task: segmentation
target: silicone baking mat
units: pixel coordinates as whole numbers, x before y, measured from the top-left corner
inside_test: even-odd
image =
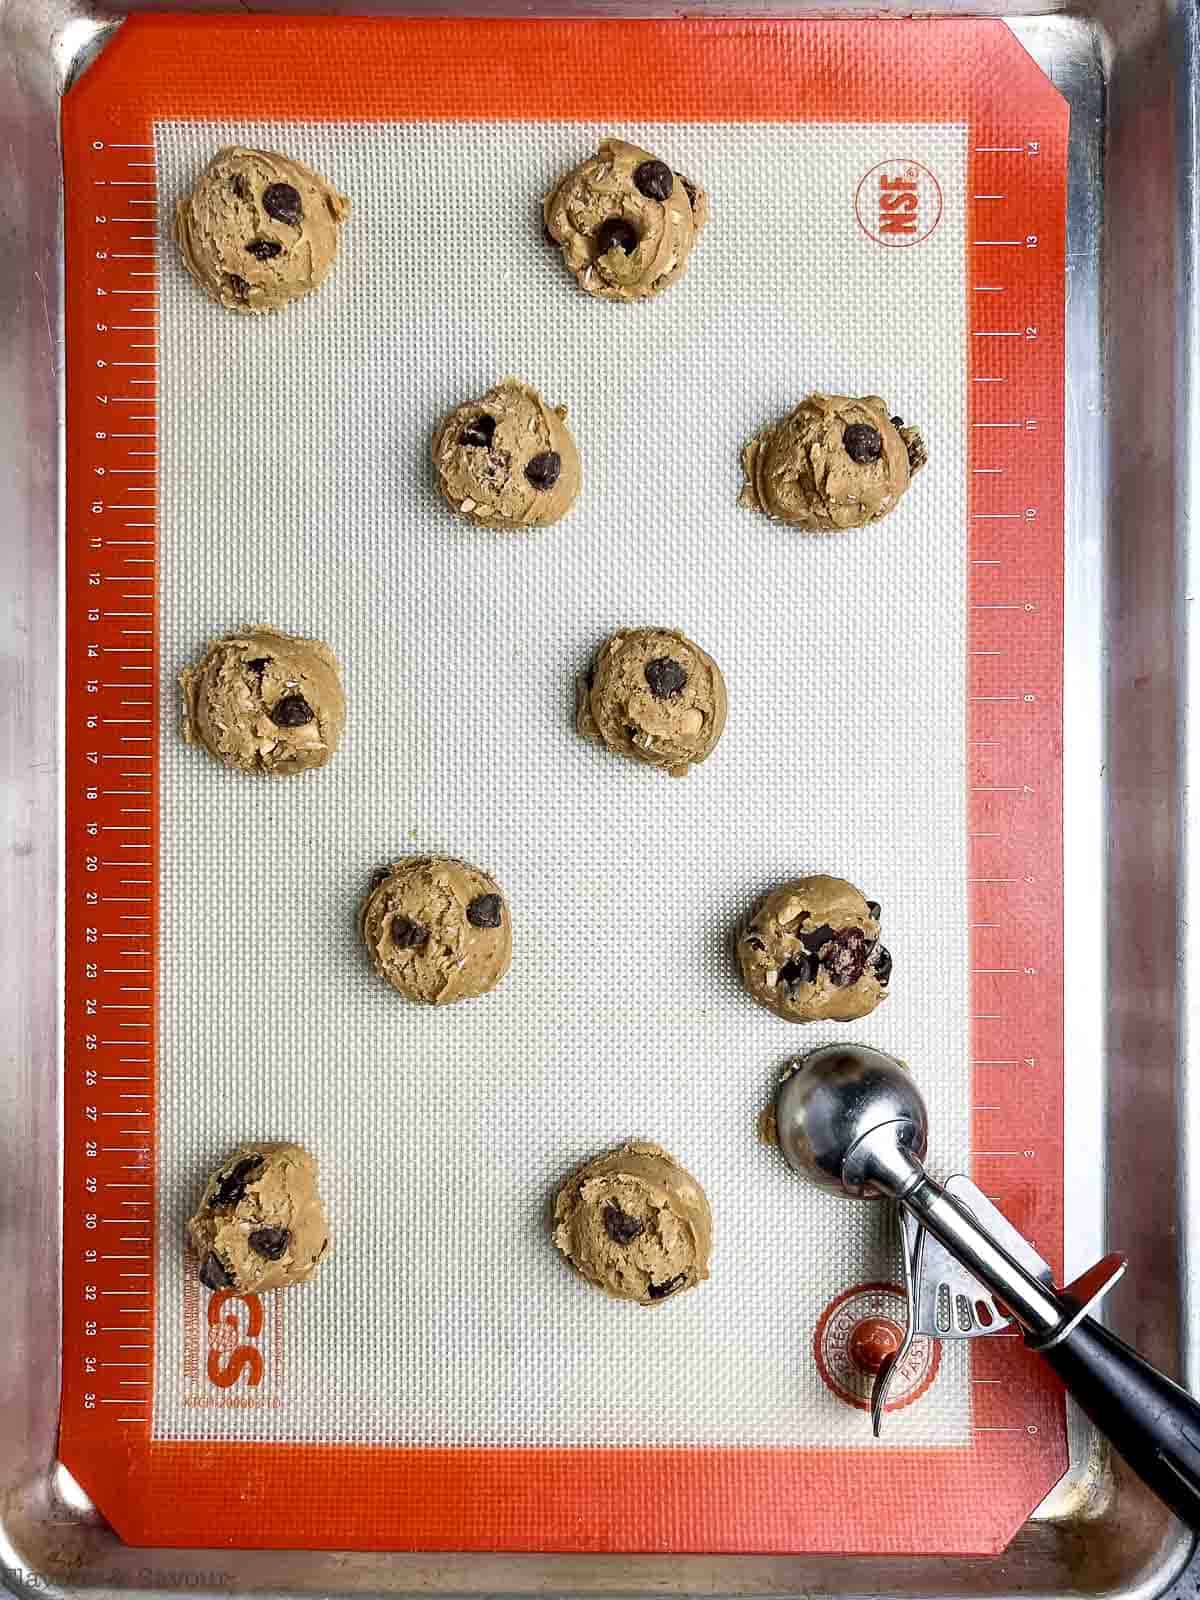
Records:
[[[806,1190],[753,1135],[782,1062],[847,1028],[792,1029],[752,1006],[735,979],[728,936],[757,893],[796,871],[837,871],[880,900],[897,971],[886,1007],[849,1030],[910,1060],[932,1102],[938,1166],[971,1170],[1053,1256],[1060,1228],[1059,716],[1064,105],[1002,26],[352,22],[194,18],[131,22],[64,104],[71,298],[69,935],[67,1301],[63,1458],[125,1537],[145,1542],[480,1548],[985,1550],[1000,1547],[1065,1466],[1060,1400],[1012,1339],[913,1350],[879,1445],[865,1415],[872,1329],[899,1313],[883,1216]],[[233,317],[198,294],[169,244],[173,205],[217,146],[237,142],[287,150],[325,173],[355,203],[336,270],[320,294],[274,318]],[[241,780],[180,743],[174,677],[210,637],[256,619],[328,640],[343,661],[350,709],[344,748],[322,773],[280,785]],[[705,1183],[717,1227],[712,1281],[652,1315],[606,1301],[572,1276],[549,1246],[545,1211],[556,1182],[584,1157],[632,1135],[662,1141]],[[811,387],[878,393],[925,431],[932,463],[886,524],[841,538],[804,538],[737,509],[739,444]],[[684,281],[653,306],[617,308],[581,296],[540,236],[538,197],[607,131],[634,139],[706,184],[715,212]],[[495,871],[513,905],[514,971],[495,996],[441,1013],[406,1007],[368,970],[353,913],[374,867],[417,849],[458,853]],[[507,539],[458,524],[440,506],[426,462],[435,419],[509,371],[568,405],[585,469],[581,503],[561,527]],[[712,761],[678,784],[606,757],[573,735],[573,677],[612,628],[639,620],[684,627],[720,660],[730,688],[730,726]],[[319,1157],[336,1249],[309,1289],[266,1297],[208,1293],[184,1253],[182,1225],[208,1170],[244,1137],[298,1138]]]

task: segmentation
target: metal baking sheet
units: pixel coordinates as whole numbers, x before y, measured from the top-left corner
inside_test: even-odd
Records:
[[[1151,1138],[1161,1167],[1164,1146],[1142,1090],[1149,1072],[1155,1085],[1154,1114],[1173,1103],[1175,931],[1172,919],[1145,920],[1137,942],[1138,1004],[1109,1010],[1102,951],[1106,921],[1100,847],[1106,795],[1114,801],[1113,871],[1134,904],[1147,881],[1173,883],[1171,771],[1175,697],[1171,552],[1148,571],[1143,546],[1132,538],[1116,573],[1118,598],[1137,591],[1144,604],[1116,608],[1114,692],[1115,719],[1109,789],[1096,782],[1107,725],[1100,716],[1104,658],[1098,646],[1103,558],[1125,517],[1159,509],[1161,527],[1171,526],[1176,488],[1169,431],[1149,432],[1148,397],[1170,379],[1174,327],[1172,298],[1151,290],[1166,249],[1173,196],[1166,14],[1114,19],[1111,35],[1084,18],[1020,24],[1023,36],[1053,71],[1075,106],[1069,317],[1068,590],[1067,760],[1069,897],[1076,915],[1071,944],[1080,959],[1068,966],[1069,1062],[1085,1066],[1068,1080],[1071,1172],[1067,1267],[1096,1253],[1108,1156],[1120,1168]],[[36,1380],[23,1365],[19,1392],[31,1396],[12,1427],[14,1482],[24,1487],[8,1526],[34,1565],[52,1565],[69,1543],[93,1569],[121,1584],[136,1583],[139,1566],[87,1529],[89,1514],[66,1479],[47,1478],[39,1456],[38,1400],[53,1388],[53,1373]],[[1078,483],[1104,481],[1108,459],[1095,293],[1102,191],[1097,131],[1103,124],[1114,132],[1107,170],[1117,193],[1143,222],[1136,247],[1114,246],[1122,274],[1114,331],[1123,440],[1149,440],[1136,460],[1156,463],[1151,476],[1114,473],[1113,528]],[[1162,1577],[1179,1550],[1146,1505],[1130,1538],[1129,1510],[1139,1505],[1136,1489],[1128,1494],[1120,1544],[1103,1519],[1093,1526],[1086,1557],[1072,1541],[1031,1530],[1013,1550],[1024,1584],[1051,1590],[1119,1581],[1127,1588]],[[917,1561],[877,1566],[838,1562],[728,1562],[722,1584],[787,1589],[805,1584],[840,1589],[1000,1592],[1008,1577],[966,1565],[941,1565],[924,1576]],[[432,1578],[439,1586],[586,1587],[615,1581],[630,1586],[657,1581],[655,1563],[619,1561],[567,1569],[551,1560],[495,1562],[439,1562]],[[104,32],[89,18],[37,18],[23,38],[13,102],[27,107],[31,128],[56,91],[53,63],[28,41],[53,36],[57,63],[75,62]],[[238,1583],[406,1587],[418,1569],[399,1557],[322,1577],[321,1563],[238,1557]],[[53,204],[23,192],[17,200],[22,235],[31,243],[36,292],[29,305],[48,313],[24,328],[22,349],[36,350],[39,326],[52,329],[56,299]],[[1162,1185],[1113,1192],[1124,1245],[1170,1235],[1176,1163],[1170,1157]],[[13,591],[42,602],[44,629],[27,647],[22,715],[54,682],[37,668],[54,638],[52,585],[38,583],[39,561],[21,548]],[[1172,1277],[1160,1250],[1138,1298],[1156,1312],[1145,1342],[1151,1354],[1170,1364]],[[1086,1439],[1077,1470],[1051,1514],[1097,1505]],[[17,475],[32,506],[54,481],[53,452],[36,448]],[[34,418],[52,416],[54,395],[45,364],[31,361],[40,378],[19,390]],[[1096,1084],[1111,1084],[1118,1109],[1130,1109],[1109,1149],[1101,1144],[1102,1103]],[[172,1569],[158,1568],[165,1589],[187,1572],[229,1580],[200,1557],[180,1557]],[[713,1563],[672,1562],[668,1578],[678,1588],[711,1581]],[[20,1220],[37,1217],[37,1186],[24,1180],[10,1211]],[[27,1044],[38,1035],[37,1011],[22,1001],[16,1036]],[[48,782],[31,761],[20,769],[26,798]],[[20,871],[28,875],[44,860],[37,833]],[[1190,71],[1187,32],[1175,35],[1179,71]],[[1111,1055],[1102,1054],[1105,1017],[1115,1016]],[[1111,123],[1104,93],[1110,71],[1116,88]],[[32,1084],[21,1072],[39,1057],[27,1049],[14,1081]],[[45,1536],[47,1495],[60,1533]],[[20,1257],[36,1259],[36,1222]],[[37,896],[23,896],[23,916],[37,916]],[[19,1102],[32,1115],[39,1096],[31,1089]],[[35,959],[48,946],[35,938],[28,948]],[[38,993],[32,973],[23,997]]]

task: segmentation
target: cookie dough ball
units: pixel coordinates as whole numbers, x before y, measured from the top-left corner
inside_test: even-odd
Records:
[[[737,953],[745,984],[754,999],[787,1021],[853,1020],[868,1015],[886,996],[892,965],[891,956],[879,941],[881,908],[846,881],[822,874],[790,880],[767,895],[756,905],[738,940]]]
[[[928,457],[920,432],[890,414],[879,396],[856,398],[816,393],[801,402],[786,418],[761,430],[743,449],[743,466],[746,478],[739,503],[806,531],[835,531],[874,523],[892,510]]]
[[[285,776],[326,765],[336,750],[345,721],[345,700],[337,661],[329,647],[317,641],[290,636],[266,627],[256,627],[212,642],[200,661],[180,674],[184,713],[183,732],[188,743],[200,743],[218,762],[243,771]]]
[[[201,1282],[211,1290],[232,1289],[241,1293],[260,1293],[301,1283],[310,1278],[329,1248],[329,1232],[317,1188],[317,1165],[310,1154],[297,1144],[250,1142],[239,1146],[210,1178],[197,1211],[187,1224],[190,1240],[199,1257]]]
[[[485,994],[495,988],[510,968],[512,945],[510,912],[498,884],[487,874],[460,860],[436,855],[404,858],[378,874],[360,913],[360,931],[377,973],[405,997],[424,1004],[443,1005]]]
[[[543,202],[544,225],[549,238],[561,248],[563,258],[583,289],[600,298],[628,302],[656,296],[683,275],[696,239],[710,216],[706,193],[644,149],[612,137],[600,142],[598,153],[567,173]]]
[[[325,278],[336,256],[340,228],[349,215],[350,201],[304,164],[273,152],[233,146],[220,149],[202,173],[190,195],[177,203],[174,234],[185,266],[197,283],[215,300],[232,310],[255,313],[278,309],[317,288]]]
[[[567,514],[580,491],[581,471],[577,447],[565,423],[566,407],[548,407],[533,387],[511,377],[503,379],[480,399],[462,404],[440,422],[433,437],[432,452],[442,494],[452,510],[477,522],[502,529],[554,524]]]
[[[679,631],[638,627],[615,634],[600,647],[586,675],[576,684],[577,728],[581,735],[640,762],[666,768],[672,776],[686,776],[691,764],[702,762],[712,753],[723,731],[727,710],[726,685],[715,661]]]
[[[712,1218],[707,1200],[698,1182],[661,1147],[648,1143],[631,1143],[585,1164],[569,1178],[557,1194],[554,1211],[554,1243],[581,1276],[613,1297],[651,1307],[707,1279],[712,1239]]]

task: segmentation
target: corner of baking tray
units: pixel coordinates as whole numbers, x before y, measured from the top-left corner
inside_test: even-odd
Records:
[[[1071,90],[1063,83],[1064,72],[1068,77],[1081,71],[1088,79],[1109,80],[1115,58],[1115,45],[1103,15],[1098,15],[1086,14],[1080,11],[1049,11],[1026,15],[1012,15],[1004,18],[1008,27],[1069,99]]]
[[[94,1512],[71,1505],[59,1490],[59,1468],[52,1468],[16,1487],[6,1484],[0,1508],[0,1591],[23,1597],[64,1595],[86,1583],[89,1587],[103,1580],[96,1560],[114,1537]]]
[[[95,61],[118,30],[123,20],[121,16],[100,14],[80,8],[63,20],[52,41],[52,57],[57,77],[61,97]]]
[[[0,0],[0,39],[15,71],[21,75],[26,90],[35,89],[40,100],[55,102],[88,67],[123,21],[123,14],[84,4],[77,0]]]

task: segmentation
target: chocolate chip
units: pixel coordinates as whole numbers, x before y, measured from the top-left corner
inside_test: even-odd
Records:
[[[598,251],[602,256],[615,248],[619,249],[626,255],[630,255],[637,249],[639,238],[636,228],[624,217],[611,217],[604,222],[596,232],[595,238]]]
[[[881,903],[873,901],[868,901],[867,904],[870,915],[876,922],[880,921],[882,912]]]
[[[545,491],[553,487],[558,480],[561,470],[561,457],[556,451],[547,451],[534,456],[526,465],[524,471],[526,479],[536,490]]]
[[[258,1153],[241,1159],[227,1173],[223,1174],[214,1194],[212,1204],[219,1206],[232,1206],[238,1204],[245,1195],[248,1179],[264,1164],[264,1157]]]
[[[831,983],[837,988],[846,987],[858,980],[864,972],[869,948],[866,937],[862,929],[855,927],[848,927],[839,930],[827,944],[821,956],[821,963],[829,973]]]
[[[249,1247],[259,1255],[270,1261],[277,1261],[284,1255],[291,1241],[291,1234],[288,1229],[280,1227],[264,1227],[250,1232],[248,1239]]]
[[[635,170],[633,176],[634,184],[643,195],[656,201],[665,202],[672,195],[674,187],[674,177],[669,167],[662,160],[653,159],[642,162]]]
[[[829,924],[822,924],[807,932],[802,932],[799,936],[801,942],[808,951],[816,953],[834,937],[834,930]]]
[[[764,941],[755,935],[747,935],[745,942],[750,948],[758,952],[762,952],[765,948]]]
[[[199,1270],[199,1277],[202,1284],[212,1290],[219,1290],[233,1286],[234,1278],[215,1252],[209,1252],[205,1257]]]
[[[245,202],[250,202],[253,198],[253,193],[249,184],[243,174],[237,173],[231,178],[231,189],[236,197]]]
[[[590,693],[594,687],[595,681],[595,664],[589,666],[585,675],[585,685],[588,692]]]
[[[396,916],[392,919],[390,931],[393,944],[402,949],[413,949],[422,947],[428,942],[429,932],[425,926],[405,916]]]
[[[881,986],[886,986],[889,982],[892,970],[892,958],[889,951],[877,941],[871,952],[868,963],[873,970],[877,981]]]
[[[603,1206],[602,1215],[605,1230],[611,1241],[625,1248],[644,1232],[645,1222],[626,1213],[615,1201],[609,1201]]]
[[[499,894],[491,893],[475,897],[467,907],[467,919],[474,926],[480,928],[496,928],[501,926],[503,902]]]
[[[877,429],[867,424],[857,423],[845,427],[843,434],[843,445],[851,460],[858,464],[868,464],[878,460],[882,453],[882,437]]]
[[[497,423],[494,417],[486,413],[482,413],[465,425],[460,435],[460,442],[463,446],[475,448],[487,448],[491,446]]]
[[[391,874],[391,870],[390,866],[381,866],[372,873],[370,881],[370,889],[373,891],[387,881]]]
[[[305,698],[296,692],[279,700],[269,714],[273,722],[280,727],[292,728],[306,725],[315,719],[315,713]]]
[[[541,225],[541,229],[543,241],[552,246],[557,246],[558,242],[543,219]]]
[[[893,427],[900,428],[904,425],[902,417],[898,416],[892,416],[890,420]]]
[[[261,680],[271,658],[256,658],[246,662],[246,669],[257,677],[261,687]]]
[[[644,668],[644,676],[652,694],[658,699],[670,699],[681,693],[688,682],[688,675],[682,664],[670,657],[653,658]]]
[[[792,956],[779,970],[778,981],[790,989],[815,982],[818,975],[818,963],[815,958],[804,955]]]
[[[687,1278],[685,1273],[680,1273],[661,1284],[649,1283],[647,1291],[650,1300],[660,1300],[672,1294],[686,1284]]]
[[[268,186],[262,195],[262,206],[267,215],[278,221],[294,226],[301,222],[303,215],[301,195],[297,189],[290,184],[278,182]]]
[[[698,188],[692,181],[677,172],[675,175],[683,187],[687,196],[690,208],[695,212],[698,196]]]
[[[275,240],[266,238],[254,238],[246,244],[246,251],[259,261],[271,260],[281,254],[283,248],[282,244]]]
[[[223,275],[231,291],[239,300],[244,301],[248,299],[250,288],[249,282],[238,274],[227,273]]]

